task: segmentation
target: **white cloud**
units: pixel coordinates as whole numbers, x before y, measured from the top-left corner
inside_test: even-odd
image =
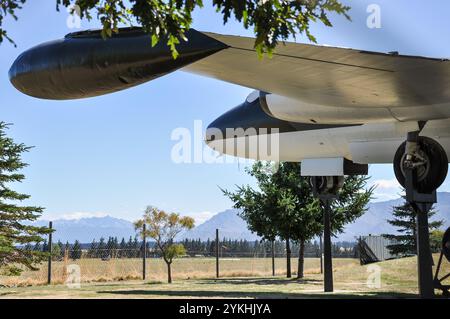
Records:
[[[381,179],[375,180],[369,183],[370,186],[375,186],[374,195],[373,193],[374,201],[384,201],[399,198],[402,190],[401,186],[395,178],[393,179]]]
[[[380,180],[375,180],[372,184],[377,186],[378,189],[401,189],[401,187],[397,180],[395,179],[378,179]]]
[[[70,213],[57,214],[51,213],[45,213],[43,214],[42,219],[49,220],[57,220],[61,219],[68,220],[78,220],[84,218],[100,217],[104,217],[108,215],[107,213],[103,212],[72,212]]]

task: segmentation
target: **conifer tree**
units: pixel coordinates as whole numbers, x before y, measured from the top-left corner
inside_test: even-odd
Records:
[[[95,240],[96,239],[94,239],[91,244],[88,250],[88,252],[87,254],[89,258],[95,258],[99,257],[97,255],[97,244]]]
[[[107,258],[107,248],[105,243],[105,239],[102,237],[101,236],[99,243],[97,247],[97,258]]]
[[[120,243],[119,250],[119,258],[125,258],[127,257],[127,253],[126,248],[127,250],[127,245],[124,238],[123,237]]]
[[[72,248],[71,254],[71,258],[74,260],[80,259],[82,254],[81,246],[79,241],[77,240],[76,239]]]
[[[42,249],[29,250],[24,248],[25,246],[29,248],[29,244],[34,243],[40,244],[44,239],[41,237],[52,232],[46,227],[37,227],[30,224],[41,216],[43,208],[34,206],[20,205],[20,203],[30,198],[29,195],[19,193],[10,188],[12,183],[19,183],[24,181],[25,177],[20,171],[28,165],[22,161],[22,154],[29,151],[30,147],[20,144],[15,143],[13,139],[7,136],[5,131],[10,126],[4,122],[0,122],[0,273],[9,275],[14,274],[18,274],[23,270],[21,265],[29,269],[35,270],[39,264],[48,256],[47,252],[43,252]]]
[[[63,259],[64,257],[64,246],[60,240],[58,240],[57,244],[59,248],[58,249],[60,253],[58,257],[58,259]]]
[[[60,247],[57,242],[57,244],[52,244],[52,248],[51,252],[52,256],[52,260],[58,260],[60,258],[61,254]]]
[[[413,255],[417,253],[416,244],[416,214],[413,208],[406,200],[405,194],[401,197],[406,201],[401,205],[393,207],[393,219],[388,220],[388,223],[397,228],[398,234],[385,234],[384,237],[393,241],[393,243],[387,246],[391,254],[403,256],[406,255]],[[430,234],[433,230],[437,229],[443,225],[443,220],[429,221],[429,228]],[[433,217],[437,212],[432,208],[428,214],[429,218]]]
[[[71,246],[67,240],[66,243],[64,246],[64,259],[66,256],[70,256],[71,248]]]

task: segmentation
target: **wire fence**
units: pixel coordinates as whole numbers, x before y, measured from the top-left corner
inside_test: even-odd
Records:
[[[22,248],[32,250],[51,251],[51,257],[48,262],[42,263],[37,271],[24,270],[20,276],[0,276],[0,286],[13,286],[36,285],[51,283],[60,284],[132,280],[142,280],[163,281],[167,280],[167,265],[161,257],[161,253],[152,241],[140,241],[137,237],[119,241],[116,237],[111,237],[107,240],[101,239],[88,244],[77,241],[63,244],[62,242],[53,243],[51,238],[46,242]],[[247,277],[279,275],[285,275],[287,259],[285,243],[280,241],[273,242],[266,242],[222,239],[218,240],[218,233],[214,239],[205,241],[189,239],[178,242],[185,246],[186,250],[185,254],[175,259],[171,266],[172,279],[189,279],[223,277]],[[316,243],[308,243],[305,255],[305,274],[317,274],[321,273],[320,245]],[[337,257],[355,258],[355,252],[353,247],[335,247],[334,252]],[[298,259],[298,246],[292,243],[291,266],[294,275],[296,274]]]

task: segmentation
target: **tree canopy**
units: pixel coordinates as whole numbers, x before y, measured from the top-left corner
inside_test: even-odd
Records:
[[[323,230],[323,213],[324,209],[318,199],[314,197],[308,178],[300,175],[300,163],[283,162],[275,166],[270,163],[256,162],[247,172],[256,179],[258,188],[254,189],[248,185],[240,186],[234,192],[223,190],[224,194],[233,201],[234,207],[241,210],[240,216],[247,222],[249,229],[264,239],[273,240],[277,237],[287,241],[292,240],[299,242],[301,250],[304,243],[321,234]],[[344,187],[340,190],[338,200],[333,203],[333,213],[331,217],[331,225],[333,233],[337,234],[343,231],[345,225],[360,217],[366,210],[366,206],[372,196],[373,188],[366,189],[367,177],[350,176],[345,178]],[[304,251],[299,251],[299,265],[302,266]],[[299,267],[299,273],[303,270]]]
[[[212,5],[223,17],[223,24],[227,23],[232,19],[238,20],[245,29],[252,28],[256,38],[255,43],[255,49],[261,56],[264,52],[271,54],[279,41],[283,41],[301,34],[305,35],[314,43],[316,40],[310,29],[311,22],[319,21],[327,26],[333,26],[328,15],[335,13],[350,19],[348,12],[350,8],[342,4],[337,0],[298,0],[294,1],[276,0],[244,0],[240,1],[230,0],[212,0]],[[193,22],[192,14],[195,9],[204,7],[202,0],[64,0],[56,0],[57,9],[61,6],[70,7],[74,5],[78,6],[82,18],[92,19],[97,16],[103,27],[103,34],[106,38],[119,31],[119,26],[126,24],[131,25],[138,24],[151,36],[153,45],[163,38],[171,48],[175,58],[176,54],[176,45],[186,39],[185,32],[190,29]],[[0,5],[0,42],[5,38],[12,41],[8,36],[7,31],[2,26],[3,18],[9,14],[17,20],[17,12],[25,4],[27,0],[1,0]]]
[[[234,202],[234,207],[241,210],[240,214],[248,223],[250,229],[265,239],[272,240],[276,237],[284,239],[288,237],[295,240],[308,240],[321,233],[323,228],[322,221],[323,209],[318,199],[314,197],[308,178],[300,175],[300,163],[280,163],[276,168],[270,163],[256,162],[251,169],[247,169],[247,173],[256,178],[258,189],[254,189],[248,185],[238,186],[235,192],[223,190],[224,194]],[[366,189],[367,177],[355,176],[346,176],[343,188],[339,192],[339,197],[333,204],[332,229],[334,234],[341,233],[346,225],[361,216],[366,210],[366,206],[370,199],[373,192],[373,188]]]

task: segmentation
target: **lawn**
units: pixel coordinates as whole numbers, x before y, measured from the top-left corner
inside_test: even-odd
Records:
[[[61,284],[47,286],[43,285],[0,289],[0,298],[226,298],[314,298],[325,297],[334,298],[338,297],[350,298],[359,297],[384,298],[395,297],[408,298],[417,296],[416,258],[412,257],[396,260],[387,261],[361,267],[355,260],[336,260],[334,270],[335,293],[329,294],[323,294],[322,275],[314,271],[314,260],[310,261],[307,273],[303,280],[289,279],[279,275],[275,277],[268,276],[236,277],[227,277],[216,279],[199,277],[187,279],[178,277],[172,285],[159,280],[150,279],[145,282],[141,280],[110,282],[100,282],[82,283],[80,288],[71,288]],[[368,277],[379,272],[381,276],[380,286],[367,285]],[[450,268],[449,263],[445,263],[444,271],[449,272]]]

